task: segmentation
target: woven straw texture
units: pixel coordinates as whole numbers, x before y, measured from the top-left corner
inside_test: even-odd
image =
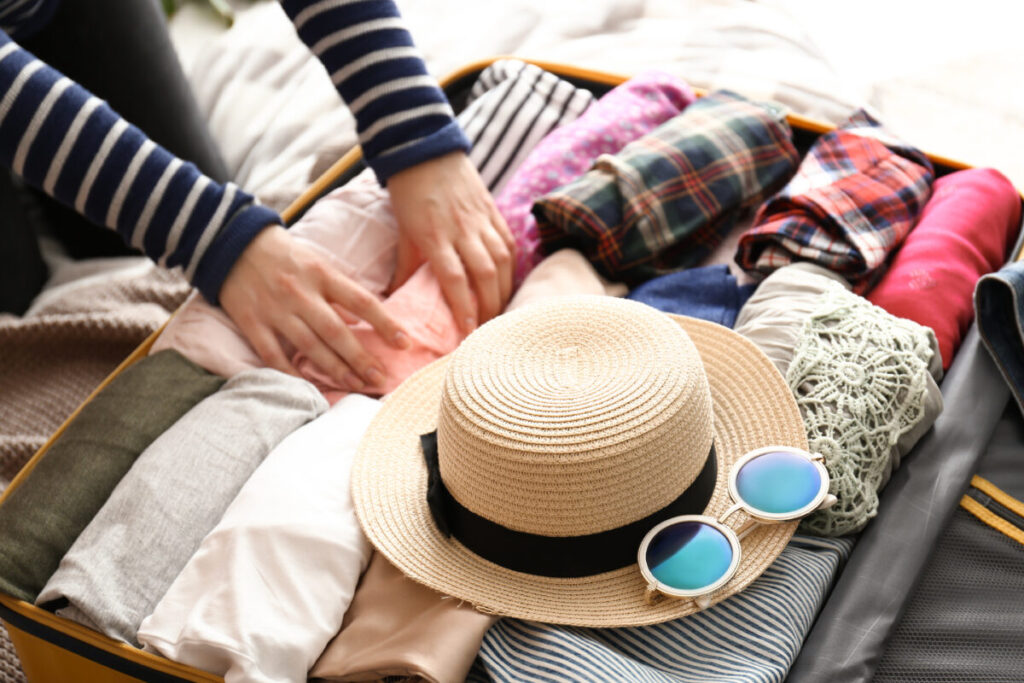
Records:
[[[548,536],[572,536],[596,533],[641,519],[666,506],[694,481],[713,442],[710,391],[695,347],[669,318],[643,306],[614,304],[587,308],[583,318],[579,306],[542,306],[520,315],[505,316],[465,342],[453,356],[446,373],[438,430],[440,472],[450,492],[464,506],[494,522],[516,530]],[[571,486],[551,485],[570,480]]]
[[[482,611],[552,623],[591,626],[643,625],[673,619],[697,611],[693,601],[665,600],[650,607],[643,602],[645,583],[635,565],[590,577],[552,578],[511,571],[478,557],[456,541],[444,538],[434,525],[425,498],[427,477],[418,437],[437,428],[440,412],[472,425],[455,439],[476,449],[474,457],[492,462],[470,466],[464,481],[454,476],[452,492],[462,503],[486,509],[492,521],[550,535],[578,534],[616,526],[627,518],[638,519],[666,504],[666,479],[689,484],[700,463],[687,462],[671,448],[685,449],[685,454],[706,453],[713,435],[719,459],[717,487],[705,513],[717,516],[729,507],[728,467],[746,452],[768,444],[808,446],[801,418],[784,379],[758,348],[726,328],[694,319],[664,315],[635,302],[597,297],[582,297],[538,305],[498,318],[474,333],[454,355],[439,360],[412,376],[389,397],[361,443],[352,475],[356,510],[371,542],[408,576],[438,591],[468,601]],[[714,604],[748,585],[773,561],[793,533],[795,523],[756,527],[743,541],[743,557],[736,577],[711,598]],[[694,348],[703,362],[712,404],[713,434],[707,434],[702,377],[692,355]],[[612,468],[623,458],[632,465],[601,478],[595,459]],[[594,501],[611,496],[603,517]],[[740,512],[728,520],[735,529],[745,520]],[[604,486],[600,495],[590,495],[590,485]],[[449,481],[443,454],[441,473]]]

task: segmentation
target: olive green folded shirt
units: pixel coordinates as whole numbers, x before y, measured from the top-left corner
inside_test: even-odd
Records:
[[[201,400],[217,391],[225,380],[202,369],[176,352],[169,350],[143,359],[127,368],[86,405],[25,478],[0,504],[0,591],[32,603],[69,549],[143,450]]]

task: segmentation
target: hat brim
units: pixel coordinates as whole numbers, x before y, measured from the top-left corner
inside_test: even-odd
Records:
[[[436,430],[447,356],[436,361],[411,376],[388,397],[359,445],[351,475],[355,511],[370,542],[407,576],[443,594],[464,600],[484,612],[550,623],[595,627],[631,626],[657,623],[688,615],[699,609],[693,600],[664,599],[652,606],[644,603],[646,583],[635,563],[618,570],[580,578],[554,578],[512,571],[477,556],[453,538],[445,538],[434,524],[426,501],[427,474],[420,447],[419,435]],[[731,505],[727,482],[730,466],[748,451],[767,445],[784,445],[807,449],[806,433],[796,403],[783,377],[767,357],[749,341],[724,326],[692,318],[670,315],[692,339],[704,364],[714,404],[715,444],[719,460],[716,489],[704,513],[716,518]],[[710,598],[713,604],[745,588],[771,564],[791,538],[797,522],[756,526],[742,541],[742,558],[735,577]],[[740,511],[727,519],[727,525],[737,529],[745,519]]]

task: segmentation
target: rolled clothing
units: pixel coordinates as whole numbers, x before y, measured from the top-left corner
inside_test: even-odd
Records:
[[[406,577],[381,554],[374,552],[339,632],[330,642],[309,673],[311,678],[329,681],[364,681],[395,676],[416,678],[435,683],[453,683],[464,681],[476,657],[485,635],[498,618],[481,612],[468,603],[442,595]]]
[[[225,381],[207,372],[173,350],[169,350],[132,363],[81,408],[80,412],[14,489],[8,491],[0,508],[0,592],[32,603],[59,566],[61,559],[101,508],[140,455],[157,438],[198,403],[218,390]]]
[[[568,246],[583,251],[604,277],[633,287],[653,277],[696,265],[722,241],[743,210],[755,206],[783,185],[794,172],[798,159],[790,128],[778,111],[727,91],[718,91],[703,97],[646,136],[631,143],[615,156],[599,155],[593,169],[580,178],[540,199],[533,208],[544,252],[548,253]]]
[[[976,285],[974,299],[979,333],[985,347],[994,360],[1020,409],[1024,415],[1024,261],[1018,260],[1006,265],[997,272],[982,276]]]
[[[554,296],[577,295],[596,295],[623,296],[628,292],[622,283],[611,283],[600,276],[589,261],[579,252],[571,249],[563,249],[544,258],[527,276],[506,307],[505,312],[512,311],[538,301],[542,301]]]
[[[730,329],[734,327],[738,313],[757,287],[752,284],[740,285],[725,263],[688,269],[655,278],[632,290],[627,298],[644,303],[667,313],[690,316],[714,322]]]
[[[974,318],[973,295],[975,284],[982,275],[997,270],[1003,263],[1020,227],[1021,215],[1021,196],[1005,176],[993,169],[978,168],[959,171],[935,180],[931,197],[923,209],[918,223],[906,237],[881,280],[867,295],[868,300],[896,316],[910,319],[933,330],[938,340],[944,370],[948,370],[962,339]]]
[[[352,394],[280,442],[247,481],[212,531],[208,534],[153,611],[142,623],[137,637],[145,649],[234,681],[302,681],[330,639],[337,633],[372,550],[359,525],[352,504],[349,479],[352,458],[362,436],[380,406],[380,401]]]
[[[799,523],[802,532],[825,536],[837,536],[859,532],[878,512],[879,494],[907,451],[931,428],[942,409],[942,397],[932,373],[940,364],[937,342],[931,329],[892,315],[833,282],[821,296],[813,312],[803,324],[786,377],[804,421],[810,450],[822,454],[830,480],[829,491],[839,499],[829,508],[813,512]]]
[[[502,59],[494,62],[482,71],[470,91],[467,111],[458,118],[473,144],[469,155],[491,193],[499,193],[531,152],[552,131],[575,120],[592,105],[595,99],[592,93],[534,65],[515,59]]]
[[[764,279],[739,311],[735,325],[735,331],[751,340],[762,350],[785,377],[805,321],[815,309],[822,295],[834,282],[849,290],[850,284],[839,274],[809,262],[798,262],[779,269]]]
[[[627,144],[649,133],[697,99],[688,85],[675,77],[661,72],[653,71],[640,74],[613,89],[588,108],[579,118],[552,131],[532,150],[502,189],[495,194],[495,204],[516,239],[516,262],[515,281],[518,286],[543,257],[536,221],[531,212],[532,205],[537,199],[563,185],[575,180],[590,169],[599,155],[617,153]]]
[[[877,509],[877,495],[906,455],[934,423],[944,406],[938,383],[943,375],[937,342],[930,329],[890,315],[849,291],[849,284],[838,274],[811,263],[799,262],[780,268],[763,281],[739,314],[735,330],[757,345],[789,381],[801,409],[812,447],[824,449],[828,471],[844,483],[832,482],[832,492],[844,498],[833,510],[818,512],[819,529],[850,530],[862,527]],[[817,335],[809,329],[822,324],[817,337],[823,346],[816,370],[811,363],[800,368],[796,380],[789,376],[796,351],[808,349],[809,339]],[[828,311],[852,317],[848,322],[829,318]],[[866,415],[862,406],[870,406],[871,416]],[[863,374],[856,372],[853,366],[863,367]],[[845,372],[854,374],[842,382]]]
[[[23,318],[0,313],[0,417],[0,489],[5,488],[27,461],[46,444],[64,422],[150,335],[160,328],[187,297],[191,288],[179,274],[161,268],[144,257],[122,257],[81,262],[55,260],[49,289],[35,298]]]
[[[833,580],[854,546],[850,539],[819,539],[796,535],[764,573],[742,591],[717,604],[684,618],[648,626],[595,629],[546,624],[508,618],[498,621],[486,634],[478,658],[467,680],[473,683],[494,680],[562,681],[570,680],[599,681],[649,680],[700,683],[707,681],[742,681],[746,683],[775,683],[785,677],[830,590]]]
[[[111,493],[109,498],[71,547],[37,598],[35,603],[116,639],[135,645],[138,626],[151,611],[257,466],[280,440],[327,409],[326,401],[310,383],[269,368],[242,372],[224,384],[220,390],[201,401],[145,449]]]
[[[930,195],[934,173],[932,165],[924,154],[893,136],[865,111],[860,110],[836,129],[819,137],[801,162],[796,174],[783,189],[764,203],[758,210],[752,226],[740,238],[734,260],[747,272],[762,277],[785,265],[797,261],[810,261],[841,274],[860,292],[868,290],[887,259],[911,230]]]

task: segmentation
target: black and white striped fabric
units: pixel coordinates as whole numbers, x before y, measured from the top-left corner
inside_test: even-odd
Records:
[[[281,0],[281,5],[291,19],[300,37],[324,65],[332,81],[356,119],[359,138],[364,156],[382,184],[394,173],[456,149],[469,149],[466,139],[456,122],[450,104],[433,77],[428,74],[424,61],[392,0]]]
[[[638,681],[685,683],[782,683],[828,593],[832,580],[854,545],[851,539],[824,539],[796,535],[773,564],[745,590],[697,614],[661,624],[629,628],[593,629],[550,625],[507,618],[499,621],[488,631],[468,680],[477,683],[488,681]]]
[[[458,118],[473,146],[469,156],[488,188],[495,194],[500,190],[537,144],[554,129],[578,118],[595,100],[592,94],[536,66],[517,60],[498,60],[482,72],[471,90],[468,107]]]

